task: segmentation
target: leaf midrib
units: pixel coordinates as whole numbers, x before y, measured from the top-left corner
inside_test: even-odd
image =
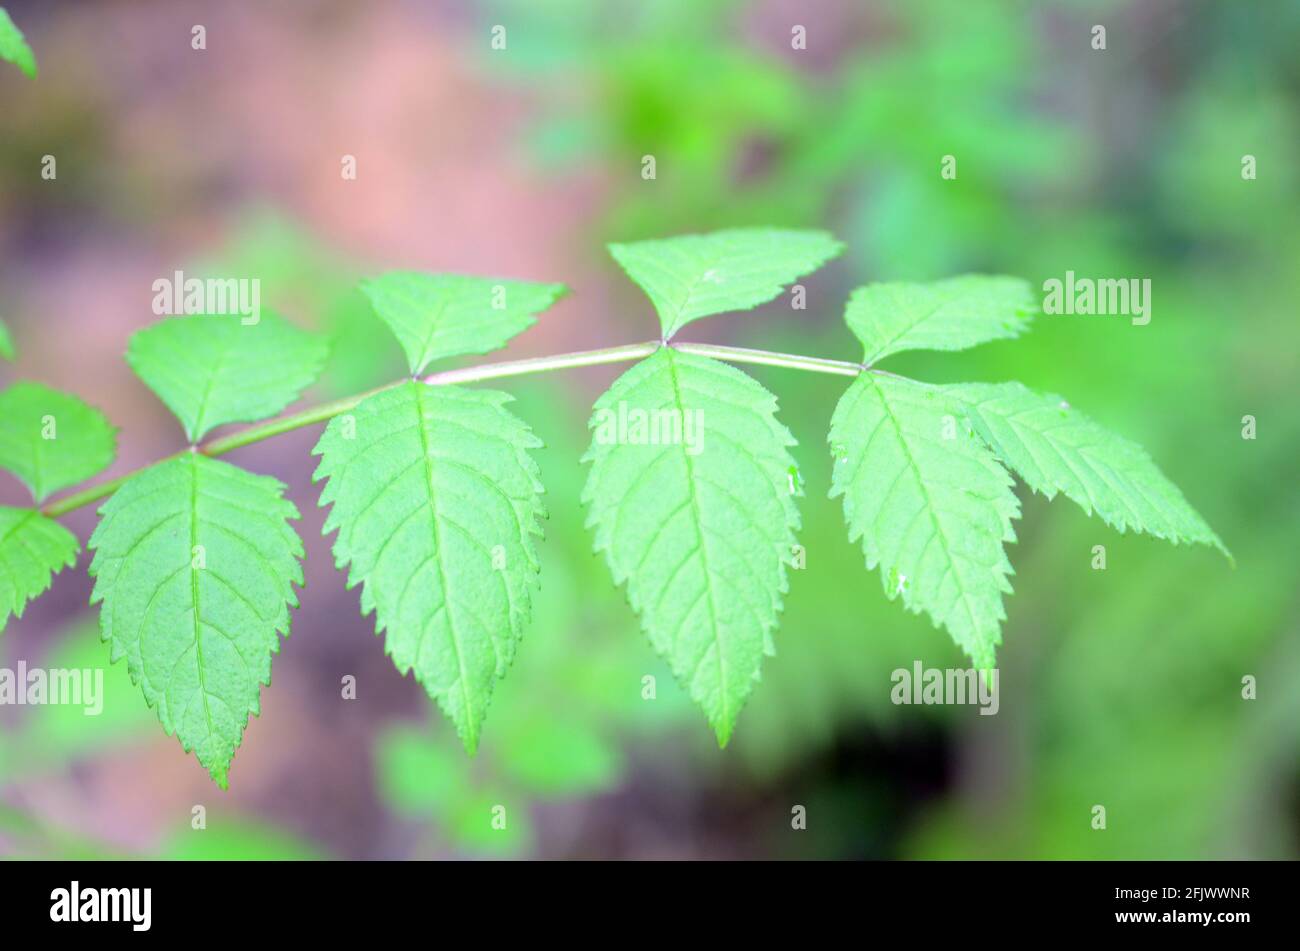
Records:
[[[934,317],[938,310],[949,301],[940,298],[913,322],[905,325],[888,339],[877,345],[874,353],[865,354],[863,362],[869,367],[874,366],[874,363],[892,354],[891,347],[907,334]]]
[[[720,723],[729,737],[730,731],[730,709],[725,660],[723,654],[723,640],[718,629],[716,605],[714,600],[712,576],[708,566],[707,544],[696,491],[694,471],[690,456],[684,444],[679,443],[678,448],[683,458],[687,473],[687,492],[693,515],[692,522],[696,532],[710,613],[710,625],[713,631],[717,654],[719,675]],[[679,412],[685,413],[673,351],[665,350],[675,402]]]
[[[188,464],[191,474],[190,510],[189,512],[190,544],[189,554],[191,590],[193,609],[192,613],[195,639],[196,665],[206,724],[209,739],[215,734],[213,727],[205,680],[205,670],[201,642],[201,629],[198,569],[194,564],[194,550],[199,545],[198,536],[198,484],[199,476],[197,460],[191,459]]]
[[[26,510],[22,518],[15,521],[11,528],[0,537],[0,546],[16,535],[19,530],[39,514],[36,510]]]
[[[943,530],[923,475],[913,456],[906,436],[897,417],[894,413],[886,394],[877,381],[865,374],[860,378],[876,389],[881,405],[895,432],[909,468],[915,476],[947,563],[947,569],[953,576],[961,595],[961,600],[971,624],[972,637],[976,636],[980,629],[969,600],[969,593],[953,558],[947,537]]]
[[[466,728],[471,748],[477,747],[477,730],[471,702],[471,686],[464,660],[464,655],[452,607],[452,598],[444,558],[445,550],[442,543],[440,522],[434,489],[433,458],[426,428],[427,419],[425,415],[423,402],[418,391],[412,391],[413,403],[417,416],[417,422],[429,501],[435,556],[433,560],[437,567],[440,585],[446,607],[447,625],[456,658],[461,686]]]
[[[225,361],[232,351],[228,348],[218,352],[200,398],[193,431],[188,434],[192,444],[196,442],[205,431],[202,424],[211,398],[213,385],[220,374]]]

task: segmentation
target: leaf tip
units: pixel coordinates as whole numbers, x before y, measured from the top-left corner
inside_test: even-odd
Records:
[[[466,728],[458,730],[462,743],[467,755],[472,759],[477,756],[480,738],[477,730],[469,726],[464,727]]]
[[[729,716],[725,716],[713,721],[711,724],[720,750],[726,749],[734,734],[735,724],[735,714]]]

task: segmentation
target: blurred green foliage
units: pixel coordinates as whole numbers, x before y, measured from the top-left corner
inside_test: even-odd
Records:
[[[0,790],[8,792],[27,786],[36,789],[43,778],[74,775],[77,762],[107,758],[158,741],[157,720],[131,681],[124,664],[107,664],[107,649],[99,637],[98,622],[88,616],[54,639],[54,646],[46,656],[27,664],[52,669],[103,671],[102,710],[96,715],[88,715],[81,706],[52,704],[27,708],[0,733]],[[308,859],[324,857],[318,848],[257,818],[216,808],[200,830],[185,825],[170,832],[151,854],[164,859]],[[128,858],[134,852],[44,817],[44,809],[27,810],[0,804],[0,855],[12,858]],[[13,668],[17,662],[12,652],[0,653],[5,667]]]

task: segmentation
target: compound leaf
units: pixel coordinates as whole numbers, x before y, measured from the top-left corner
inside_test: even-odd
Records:
[[[796,469],[787,448],[796,442],[776,417],[776,399],[751,377],[725,364],[665,347],[624,373],[597,402],[590,424],[594,438],[584,460],[592,464],[584,494],[597,550],[604,553],[617,585],[626,582],[628,597],[652,643],[706,714],[722,746],[732,735],[737,715],[759,677],[762,657],[773,652],[771,635],[787,589],[786,568],[793,558],[794,532],[799,526]]]
[[[269,684],[272,654],[279,650],[279,635],[289,633],[289,608],[298,606],[293,584],[302,585],[302,543],[288,521],[300,517],[294,505],[285,499],[281,482],[190,452],[140,472],[118,489],[100,509],[101,519],[88,544],[95,554],[89,571],[96,580],[91,603],[100,603],[101,636],[111,644],[111,661],[126,658],[128,670],[167,732],[177,737],[222,788],[250,714],[260,712],[260,685]]]
[[[947,392],[965,404],[971,424],[1002,461],[1016,471],[1032,489],[1051,499],[1060,491],[1091,515],[1094,511],[1108,524],[1122,532],[1131,529],[1177,543],[1184,542],[1211,545],[1231,557],[1221,541],[1140,446],[1101,427],[1057,396],[1035,393],[1017,382],[997,384],[964,384],[944,387]]]
[[[15,65],[30,78],[34,79],[37,75],[37,65],[35,57],[23,34],[13,22],[6,10],[0,6],[0,58]]]
[[[915,349],[960,350],[993,340],[1016,337],[1028,327],[1036,307],[1028,283],[1018,278],[976,275],[967,275],[925,284],[901,283],[876,283],[859,288],[850,296],[845,315],[846,324],[864,345],[864,363],[870,365],[893,353]]]
[[[21,618],[25,604],[48,588],[54,573],[74,565],[80,546],[76,537],[56,522],[31,509],[22,509],[0,506],[0,632],[4,629],[10,615]]]
[[[179,419],[191,444],[197,443],[210,429],[229,422],[254,422],[274,415],[294,401],[319,376],[329,349],[325,341],[264,310],[254,324],[237,315],[197,315],[166,318],[132,335],[126,359],[135,372]]]
[[[111,463],[115,454],[115,430],[101,412],[72,395],[30,382],[18,382],[0,394],[0,466],[14,473],[29,489],[38,503],[54,492],[95,475]]]
[[[665,341],[694,319],[726,312],[750,309],[775,299],[786,285],[822,266],[841,252],[844,246],[827,232],[811,230],[738,229],[608,246],[611,253],[631,279],[647,293],[658,312]]]
[[[566,292],[564,285],[501,280],[469,276],[396,271],[360,283],[360,288],[372,304],[379,317],[390,327],[407,355],[412,375],[419,375],[431,361],[455,355],[484,354],[501,347],[536,322],[535,315],[548,308]]]
[[[455,725],[469,753],[475,752],[493,685],[508,669],[530,612],[531,588],[537,583],[538,565],[534,536],[540,534],[538,519],[544,515],[537,467],[527,451],[542,444],[504,405],[512,398],[503,392],[407,382],[366,399],[349,414],[332,419],[313,452],[323,457],[313,479],[328,479],[319,503],[332,506],[323,531],[339,530],[333,549],[339,569],[349,566],[348,587],[363,583],[362,614],[376,611],[376,633],[385,632],[386,649],[401,673],[411,671]]]
[[[836,406],[829,437],[834,457],[831,497],[842,496],[850,541],[861,538],[868,569],[880,566],[886,594],[892,599],[901,593],[904,605],[913,612],[926,611],[982,669],[992,668],[1004,613],[1001,597],[1011,590],[1008,577],[1012,572],[1003,544],[1015,540],[1011,520],[1020,515],[1010,476],[965,420],[962,405],[942,390],[904,379],[865,372],[857,377]]]

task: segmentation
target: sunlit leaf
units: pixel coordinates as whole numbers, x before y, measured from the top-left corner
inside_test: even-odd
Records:
[[[817,269],[842,251],[843,246],[828,232],[808,230],[738,229],[608,246],[611,253],[632,280],[646,292],[659,314],[664,340],[671,337],[686,324],[702,317],[752,308],[775,299],[789,283]]]
[[[260,687],[270,682],[271,659],[289,628],[289,608],[298,606],[293,584],[302,584],[302,543],[288,521],[299,517],[296,508],[283,498],[282,483],[197,454],[188,453],[140,472],[116,491],[100,509],[101,519],[88,544],[95,554],[89,571],[96,580],[91,603],[100,603],[101,634],[110,645],[112,661],[126,659],[128,670],[169,734],[174,734],[223,787],[250,714],[260,712]]]
[[[1013,573],[1003,546],[1015,538],[1011,521],[1020,514],[1010,475],[965,421],[960,403],[936,389],[913,381],[866,372],[856,377],[834,411],[829,437],[834,457],[831,496],[842,498],[851,541],[861,539],[868,569],[880,568],[885,593],[916,613],[923,610],[948,631],[979,668],[992,668],[1004,618],[1003,595],[1011,591],[1008,577]]]
[[[29,488],[38,503],[54,492],[84,480],[100,472],[112,462],[115,454],[115,431],[104,415],[75,396],[31,382],[18,382],[0,394],[0,467],[12,472]]]
[[[628,597],[654,647],[705,712],[722,746],[729,740],[742,705],[758,679],[762,658],[773,652],[772,635],[782,603],[799,517],[795,502],[794,463],[788,450],[795,440],[776,417],[776,399],[748,375],[723,363],[664,347],[623,374],[597,402],[590,424],[594,437],[585,458],[592,465],[584,495],[596,537],[596,550],[604,553],[616,583],[627,584]]]
[[[0,632],[4,629],[10,615],[21,617],[26,603],[46,590],[51,583],[52,575],[75,564],[80,545],[76,537],[56,522],[31,509],[20,509],[0,506]]]
[[[500,347],[535,323],[537,314],[548,308],[565,293],[565,286],[458,275],[395,271],[361,283],[360,289],[371,302],[378,316],[390,327],[406,353],[412,375],[419,375],[432,361],[455,355],[487,353]]]
[[[199,315],[165,318],[133,335],[126,355],[130,366],[180,420],[191,443],[197,443],[210,429],[229,422],[252,422],[268,418],[288,406],[318,377],[327,355],[328,345],[324,339],[301,330],[269,312],[263,311],[256,323],[247,323],[238,315]]]
[[[468,751],[476,750],[494,683],[506,673],[530,613],[530,590],[537,582],[538,564],[534,536],[540,534],[541,484],[528,450],[541,445],[525,424],[506,409],[507,393],[407,382],[371,397],[330,423],[313,452],[322,457],[314,479],[328,479],[320,503],[332,506],[324,531],[339,531],[333,548],[338,568],[348,568],[348,585],[363,584],[362,613],[376,612],[376,631],[385,633],[386,648],[399,672],[411,671],[454,723]]]

